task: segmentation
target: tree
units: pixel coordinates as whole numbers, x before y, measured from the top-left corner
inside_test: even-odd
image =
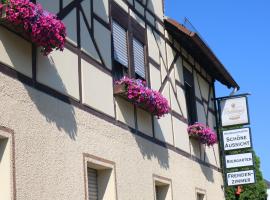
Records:
[[[255,156],[255,165],[256,179],[256,183],[251,185],[247,185],[242,187],[243,189],[243,193],[241,193],[240,200],[267,200],[267,187],[265,181],[264,181],[262,173],[260,169],[260,158],[254,154]],[[226,190],[226,200],[236,200],[235,193],[235,188],[233,187],[227,187]]]

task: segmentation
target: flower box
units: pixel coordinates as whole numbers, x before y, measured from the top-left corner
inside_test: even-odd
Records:
[[[120,96],[130,102],[159,118],[163,116],[168,113],[169,113],[170,109],[168,102],[160,93],[151,89],[147,87],[146,86],[145,82],[139,79],[132,79],[127,77],[123,77],[120,81],[116,81],[116,82],[114,86],[114,95]]]
[[[8,29],[12,31],[21,36],[28,41],[31,41],[30,34],[27,34],[24,29],[23,26],[19,25],[15,25],[11,23],[7,20],[6,9],[7,9],[7,5],[2,5],[4,6],[0,7],[0,24],[7,28]]]
[[[66,33],[66,29],[64,25],[61,21],[57,19],[56,15],[50,13],[42,9],[42,6],[39,4],[35,4],[27,0],[0,0],[0,24],[6,27],[12,31],[20,35],[27,40],[39,47],[41,47],[41,51],[43,55],[47,55],[55,49],[63,50],[65,42]]]
[[[200,141],[202,144],[206,144],[208,146],[212,146],[217,143],[217,135],[212,129],[205,125],[201,123],[196,123],[190,126],[189,126],[187,130],[190,137]]]

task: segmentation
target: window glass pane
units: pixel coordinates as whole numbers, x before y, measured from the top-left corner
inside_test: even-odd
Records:
[[[204,196],[206,195],[197,193],[197,200],[204,200]]]
[[[188,118],[188,122],[189,124],[193,124],[197,121],[196,102],[194,87],[193,81],[194,82],[192,73],[185,68],[183,69],[184,73],[185,89],[186,104],[187,106]]]
[[[134,38],[133,41],[133,47],[134,61],[135,73],[139,75],[141,77],[145,79],[145,67],[144,46],[143,44]]]
[[[97,170],[90,168],[89,167],[87,171],[88,173],[88,194],[89,198],[87,199],[92,200],[98,200],[98,187],[97,174]]]
[[[125,29],[120,26],[117,22],[114,21],[112,22],[113,26],[113,39],[114,55],[114,59],[123,65],[123,66],[128,67],[128,60],[127,43],[127,34]]]

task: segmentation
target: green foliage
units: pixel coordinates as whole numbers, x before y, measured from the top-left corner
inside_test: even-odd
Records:
[[[260,170],[260,160],[258,156],[255,156],[255,162],[256,180],[256,184],[249,185],[243,186],[243,192],[240,197],[240,200],[267,200],[267,187],[265,182],[263,178],[262,172]],[[227,187],[226,190],[226,200],[236,200],[235,193],[235,187]]]

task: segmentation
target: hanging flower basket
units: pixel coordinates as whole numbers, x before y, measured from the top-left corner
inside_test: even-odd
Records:
[[[212,129],[205,125],[201,123],[196,123],[193,125],[189,126],[187,130],[190,137],[195,138],[193,139],[198,139],[202,144],[206,144],[208,146],[212,146],[217,143],[217,135]]]
[[[50,13],[42,9],[41,4],[35,4],[27,0],[0,0],[0,24],[4,25],[9,29],[15,32],[34,44],[39,47],[41,47],[41,51],[43,55],[47,55],[53,51],[54,49],[62,51],[64,49],[66,34],[66,30],[65,26],[61,21],[57,19],[56,15]]]
[[[168,113],[169,113],[170,109],[170,107],[166,98],[162,96],[159,92],[153,90],[147,87],[145,81],[143,81],[139,79],[133,79],[126,77],[124,77],[120,80],[115,82],[114,89],[114,94],[120,96],[124,97],[124,98],[145,110],[151,113],[159,118],[163,116]]]

